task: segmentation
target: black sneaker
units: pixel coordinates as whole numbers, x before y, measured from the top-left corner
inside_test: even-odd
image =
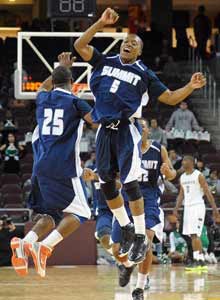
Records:
[[[122,239],[119,252],[119,256],[122,257],[128,254],[129,251],[131,247],[134,240],[135,234],[134,226],[133,223],[129,223],[129,224],[123,227],[121,227],[122,233]]]
[[[196,260],[192,261],[191,260],[191,264],[190,262],[189,264],[185,266],[185,270],[188,271],[194,271],[199,269],[199,265],[198,261],[194,261]]]
[[[146,290],[150,289],[150,279],[148,275],[147,277],[147,281],[145,285],[144,290]]]
[[[149,242],[146,243],[145,240],[145,235],[140,234],[136,234],[134,240],[133,244],[129,252],[128,258],[130,262],[131,261],[135,263],[139,263],[143,261],[145,259],[147,251],[149,250],[150,246]]]
[[[124,287],[129,283],[131,275],[135,267],[135,265],[132,266],[128,268],[123,265],[117,265],[118,269],[119,277],[119,285],[120,287]]]
[[[139,288],[136,288],[132,293],[132,299],[135,300],[144,300],[144,290]]]
[[[203,271],[207,271],[208,269],[207,265],[206,265],[205,261],[201,260],[199,260],[198,263],[198,268]]]

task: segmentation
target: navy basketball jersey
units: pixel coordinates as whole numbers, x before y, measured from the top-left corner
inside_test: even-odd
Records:
[[[144,153],[142,153],[142,165],[143,173],[139,179],[139,182],[142,192],[146,189],[156,189],[160,190],[160,181],[162,180],[162,176],[160,170],[162,164],[161,149],[161,145],[155,141],[152,141],[152,142],[148,150]]]
[[[119,55],[113,56],[106,56],[100,53],[94,48],[93,58],[88,62],[94,67],[90,82],[90,87],[95,99],[95,105],[92,114],[94,122],[105,124],[115,120],[128,119],[131,117],[141,118],[142,114],[142,107],[148,104],[149,96],[152,98],[157,98],[168,88],[162,84],[154,73],[145,66],[140,59],[132,64],[123,64]]]
[[[56,178],[71,178],[81,176],[82,172],[81,163],[79,155],[79,146],[83,128],[83,117],[91,111],[91,107],[85,102],[75,97],[72,93],[62,89],[56,89],[49,92],[43,91],[38,94],[36,101],[36,112],[37,126],[34,131],[32,140],[34,157],[33,175],[53,177]]]

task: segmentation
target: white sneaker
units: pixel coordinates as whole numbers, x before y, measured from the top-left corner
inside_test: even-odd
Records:
[[[206,253],[204,257],[206,262],[210,264],[212,264],[212,259],[208,253]]]
[[[213,264],[217,264],[218,262],[217,258],[216,258],[214,253],[210,253],[210,255],[209,255]]]

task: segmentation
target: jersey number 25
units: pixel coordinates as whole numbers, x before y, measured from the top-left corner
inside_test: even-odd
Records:
[[[52,135],[59,136],[63,134],[64,127],[64,123],[63,119],[64,115],[64,110],[62,109],[57,109],[53,110],[49,108],[45,109],[44,110],[44,120],[42,130],[42,134],[45,135]]]

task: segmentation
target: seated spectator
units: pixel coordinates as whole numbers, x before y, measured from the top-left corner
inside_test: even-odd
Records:
[[[24,149],[24,148],[16,142],[15,136],[13,133],[9,133],[8,135],[7,142],[0,147],[0,151],[3,153],[4,161],[4,172],[7,173],[19,173],[20,169],[19,158],[20,153],[25,150]]]
[[[96,158],[96,154],[94,150],[92,153],[91,151],[90,157],[85,163],[85,168],[89,168],[93,169],[95,168]]]
[[[3,139],[3,143],[6,140],[9,133],[15,133],[17,130],[17,124],[14,119],[10,110],[7,110],[6,112],[5,119],[0,124],[0,128],[2,131]]]
[[[179,170],[181,168],[182,164],[182,157],[178,155],[174,149],[170,149],[168,153],[169,153],[169,157],[174,169],[177,170]]]
[[[0,266],[11,266],[11,257],[12,253],[11,252],[10,243],[11,239],[15,236],[22,238],[23,236],[22,232],[19,231],[21,230],[18,230],[10,218],[6,215],[5,215],[1,217],[0,222]]]
[[[176,228],[171,232],[169,236],[170,246],[170,250],[168,255],[173,263],[179,262],[183,262],[187,256],[187,246],[186,242],[183,238],[179,232],[179,222],[176,223]]]
[[[175,79],[175,80],[180,78],[180,72],[178,68],[178,66],[176,62],[174,62],[174,60],[172,56],[170,56],[169,55],[168,60],[165,64],[163,70],[163,74],[166,79]]]
[[[199,126],[197,121],[192,111],[189,110],[186,102],[181,102],[179,109],[176,110],[171,116],[166,126],[166,130],[169,131],[173,128],[178,129],[176,130],[184,131],[184,132],[196,130],[197,131],[201,131],[204,129],[203,128]]]
[[[94,151],[95,147],[95,140],[96,132],[93,128],[86,124],[84,124],[83,133],[81,141],[81,146],[80,144],[81,150],[81,152],[89,152]]]
[[[150,139],[154,140],[163,145],[166,147],[167,147],[167,141],[166,134],[161,127],[158,126],[158,122],[157,119],[153,119],[151,120],[150,135]]]
[[[217,170],[212,170],[210,173],[209,177],[207,178],[207,182],[212,193],[215,194],[216,192],[217,185],[218,181],[218,174]]]
[[[205,178],[208,178],[210,173],[210,169],[205,166],[203,161],[200,159],[198,159],[196,164],[196,168],[203,174]]]

